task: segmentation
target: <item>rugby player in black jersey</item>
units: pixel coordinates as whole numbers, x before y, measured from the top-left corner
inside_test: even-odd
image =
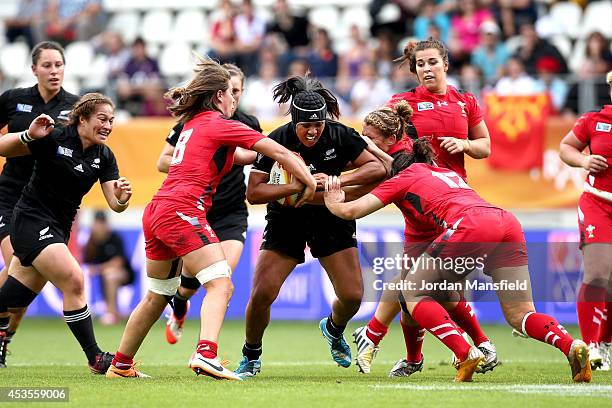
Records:
[[[55,120],[48,115],[43,114],[34,119],[28,130],[18,133],[10,133],[0,139],[0,155],[7,157],[32,155],[36,162],[33,173],[13,211],[10,233],[14,254],[9,267],[9,277],[0,289],[0,327],[8,327],[8,308],[27,308],[49,280],[63,293],[63,318],[86,355],[90,370],[96,374],[104,374],[111,363],[113,355],[101,351],[95,339],[92,320],[85,298],[83,273],[77,261],[70,252],[67,245],[73,220],[84,196],[98,179],[109,208],[117,212],[125,211],[132,193],[130,182],[119,175],[115,158],[111,150],[105,144],[111,132],[114,118],[114,106],[111,100],[103,95],[94,93],[84,95],[75,105],[69,116],[67,126],[55,126]]]
[[[36,45],[32,50],[31,56],[32,64],[31,69],[38,82],[34,86],[27,88],[16,88],[5,91],[0,97],[0,128],[7,126],[8,132],[19,132],[27,129],[34,118],[43,113],[47,114],[55,120],[67,119],[72,106],[77,102],[78,97],[62,89],[65,65],[64,49],[56,42],[44,41]],[[34,165],[34,160],[32,156],[8,158],[0,175],[0,245],[5,267],[0,272],[0,286],[4,283],[8,276],[7,272],[13,253],[9,235],[13,210],[21,195],[23,189],[30,179]],[[6,357],[7,347],[16,331],[25,312],[25,308],[11,309],[11,318],[7,327],[0,326],[0,368],[6,367]]]

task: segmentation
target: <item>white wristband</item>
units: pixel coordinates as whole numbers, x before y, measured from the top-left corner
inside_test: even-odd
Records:
[[[21,143],[25,145],[28,143],[33,141],[34,139],[31,137],[29,135],[27,130],[25,130],[19,135],[19,139]]]
[[[124,203],[122,202],[118,199],[116,199],[116,203],[121,207],[127,207],[129,204],[129,200]]]

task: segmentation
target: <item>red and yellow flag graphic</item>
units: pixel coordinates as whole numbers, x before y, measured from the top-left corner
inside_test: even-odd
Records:
[[[491,136],[491,155],[488,161],[489,165],[495,168],[501,169],[523,171],[541,167],[543,158],[544,136],[545,123],[552,108],[549,95],[544,93],[535,95],[517,96],[500,96],[493,93],[484,95],[485,115],[485,120]]]

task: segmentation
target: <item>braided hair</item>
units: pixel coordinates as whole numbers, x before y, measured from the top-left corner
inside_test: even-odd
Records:
[[[385,139],[395,135],[397,141],[401,140],[406,130],[409,126],[413,111],[412,107],[405,100],[401,100],[392,108],[388,107],[384,107],[371,112],[364,118],[364,124],[372,126],[379,130],[383,135]]]
[[[93,115],[96,110],[96,107],[101,104],[109,104],[114,110],[114,104],[110,98],[100,93],[87,93],[80,98],[75,104],[69,114],[68,121],[64,124],[70,125],[74,125],[78,124],[80,118],[88,119]]]

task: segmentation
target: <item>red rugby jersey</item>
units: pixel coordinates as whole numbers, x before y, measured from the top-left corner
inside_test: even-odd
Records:
[[[413,211],[426,216],[445,228],[450,227],[463,217],[463,213],[468,209],[476,207],[482,207],[497,208],[476,194],[456,172],[448,169],[420,163],[415,163],[395,176],[383,182],[371,192],[386,205],[392,202],[398,206],[403,214],[407,225],[413,222],[412,217]]]
[[[609,167],[605,170],[597,173],[590,173],[587,177],[587,182],[592,186],[603,191],[612,192],[612,105],[605,105],[602,109],[582,115],[573,127],[573,132],[581,142],[589,145],[592,154],[602,155],[606,159]]]
[[[440,95],[431,93],[424,86],[419,86],[409,91],[393,95],[386,105],[392,107],[401,100],[406,100],[414,110],[412,121],[419,137],[431,136],[431,142],[437,156],[436,163],[442,167],[453,170],[467,181],[467,176],[464,165],[464,154],[450,154],[444,149],[440,149],[440,137],[446,136],[461,139],[468,139],[468,130],[483,120],[483,115],[474,94],[460,91],[449,85],[446,94]]]
[[[212,199],[220,180],[232,167],[234,152],[237,146],[250,150],[254,144],[265,136],[240,122],[227,119],[216,111],[205,111],[195,116],[185,124],[176,144],[167,177],[153,199],[170,199],[205,210],[210,208]]]

